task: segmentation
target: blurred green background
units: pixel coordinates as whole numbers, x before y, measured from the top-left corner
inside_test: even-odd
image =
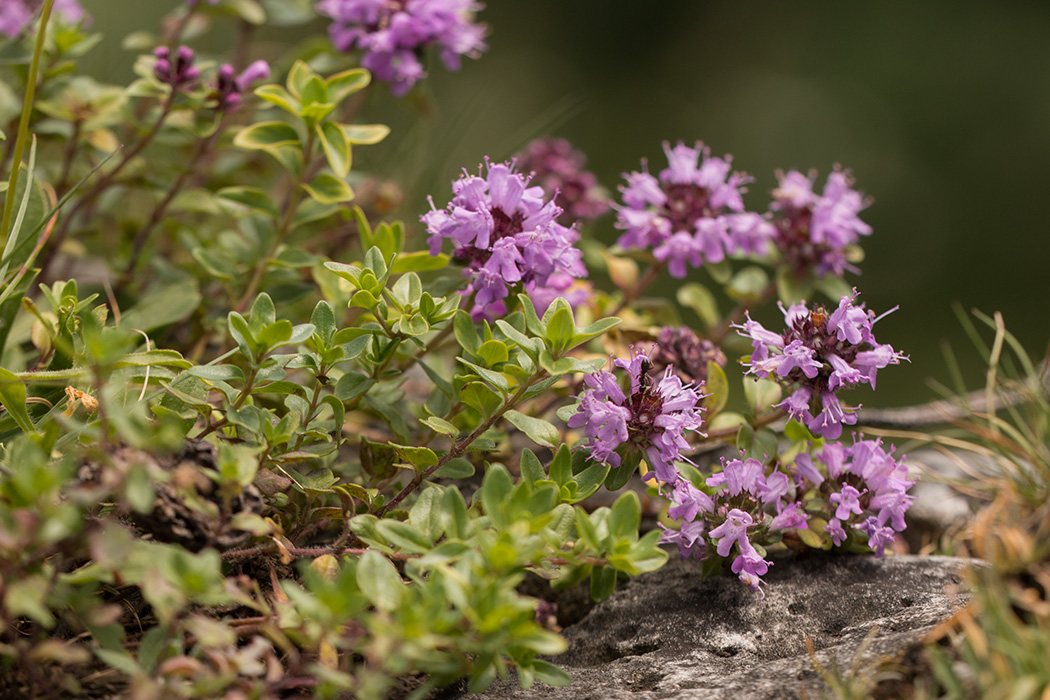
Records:
[[[431,106],[422,122],[415,106],[380,91],[361,114],[364,121],[386,121],[395,129],[384,145],[355,150],[355,166],[404,181],[407,195],[403,216],[413,225],[430,192],[440,204],[449,198],[448,182],[464,167],[473,170],[485,155],[504,159],[536,135],[563,135],[588,154],[590,166],[610,190],[646,156],[657,170],[663,166],[662,140],[705,141],[715,155],[734,154],[734,166],[757,177],[746,200],[750,208],[764,212],[776,169],[819,169],[822,177],[837,163],[853,170],[858,186],[876,201],[862,216],[874,227],[856,283],[869,307],[879,312],[899,303],[901,309],[879,323],[877,336],[910,354],[913,362],[880,374],[878,393],[858,392],[857,399],[869,405],[898,405],[932,398],[927,378],[948,382],[941,346],[948,341],[960,356],[971,389],[983,382],[983,365],[953,314],[952,303],[1003,313],[1007,326],[1039,358],[1047,347],[1050,241],[1045,220],[1050,184],[1050,2],[803,3],[670,0],[648,4],[616,0],[491,0],[479,17],[490,25],[489,53],[451,74],[435,63],[425,89]],[[133,56],[114,40],[135,29],[152,28],[177,0],[82,0],[108,41],[90,55],[87,68],[102,78],[128,80]],[[305,35],[271,28],[258,32],[258,51],[267,58]],[[213,34],[194,45],[219,51],[229,41]],[[596,232],[604,241],[616,240],[610,218]],[[310,28],[323,33],[324,20]]]

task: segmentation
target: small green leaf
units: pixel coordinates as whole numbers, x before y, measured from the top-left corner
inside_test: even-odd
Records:
[[[371,145],[380,142],[389,134],[390,130],[388,126],[380,124],[373,124],[369,125],[341,125],[347,140],[350,144]]]
[[[291,126],[283,122],[260,122],[242,129],[235,137],[233,143],[238,147],[248,150],[265,150],[285,146],[300,145],[298,132]]]
[[[451,460],[435,472],[434,476],[451,479],[466,479],[472,477],[475,473],[475,467],[469,460],[459,457]]]
[[[391,611],[397,608],[401,602],[405,591],[405,583],[390,560],[375,550],[368,550],[359,559],[356,569],[356,578],[358,586],[371,603],[378,609],[386,611]]]
[[[250,187],[226,187],[217,192],[218,197],[244,206],[252,210],[262,212],[274,220],[280,219],[280,213],[276,204],[267,192],[261,189]]]
[[[498,340],[493,339],[484,342],[478,349],[476,353],[485,363],[489,367],[508,361],[509,357],[508,349],[504,343]]]
[[[278,85],[265,85],[255,89],[254,94],[260,98],[283,109],[289,113],[294,115],[299,116],[301,112],[302,106],[299,100],[292,95],[284,88]]]
[[[680,304],[693,310],[700,318],[706,327],[711,328],[716,326],[721,319],[716,300],[714,294],[704,286],[697,283],[688,283],[679,288],[676,294],[676,298]]]
[[[552,424],[545,420],[525,415],[515,410],[509,410],[503,415],[510,423],[523,432],[537,444],[554,449],[560,440],[559,432]]]
[[[461,309],[457,311],[453,321],[453,330],[457,341],[462,348],[466,350],[472,355],[477,355],[481,344],[481,340],[477,332],[475,323],[467,312]]]
[[[616,570],[611,567],[605,566],[596,566],[591,574],[590,593],[592,601],[596,602],[600,602],[610,597],[615,590],[617,575]]]
[[[443,419],[436,416],[431,416],[421,420],[421,422],[429,427],[436,432],[448,436],[455,437],[459,434],[459,430],[451,423]]]
[[[782,389],[779,383],[767,378],[754,379],[750,377],[743,377],[744,388],[749,408],[759,415],[768,411],[776,404],[780,402],[782,395]]]
[[[435,465],[439,462],[436,454],[428,448],[399,445],[390,443],[390,445],[403,460],[416,468],[421,470]]]
[[[355,196],[351,187],[342,179],[327,173],[321,173],[310,182],[302,185],[303,189],[316,201],[322,204],[341,204],[352,200]]]
[[[570,348],[576,329],[572,312],[567,306],[559,306],[549,318],[544,336],[551,353],[555,357],[560,357]]]
[[[450,259],[448,255],[440,254],[433,256],[426,251],[416,251],[399,255],[394,260],[390,268],[391,274],[399,274],[413,271],[418,272],[430,271],[443,269],[447,266]]]
[[[712,361],[708,361],[707,368],[707,376],[703,388],[704,392],[708,394],[703,403],[709,420],[723,409],[729,399],[729,383],[725,372],[721,366]]]
[[[315,127],[315,131],[321,143],[328,164],[339,178],[345,178],[350,170],[352,159],[351,146],[343,130],[336,124],[326,122]]]
[[[326,81],[328,97],[336,105],[350,95],[366,87],[371,82],[371,74],[366,69],[356,68],[331,75]]]
[[[527,482],[532,483],[546,480],[547,476],[539,460],[533,452],[526,447],[522,452],[519,467],[522,478]]]

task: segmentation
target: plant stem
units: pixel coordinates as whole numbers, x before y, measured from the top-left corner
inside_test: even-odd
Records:
[[[26,90],[15,143],[8,188],[5,199],[2,217],[0,221],[0,251],[6,246],[14,205],[22,160],[26,144],[29,138],[29,124],[35,96],[37,76],[45,38],[47,25],[50,17],[54,0],[45,0],[37,33],[32,59],[27,77]]]

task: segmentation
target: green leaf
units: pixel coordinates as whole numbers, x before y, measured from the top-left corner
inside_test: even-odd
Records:
[[[451,479],[466,479],[472,477],[475,473],[475,467],[469,460],[459,457],[451,460],[435,472],[434,476]]]
[[[818,439],[806,426],[794,419],[790,419],[785,426],[783,432],[785,437],[794,442],[807,441],[815,441]]]
[[[549,317],[544,337],[552,355],[557,358],[564,354],[571,346],[576,330],[574,319],[572,312],[567,306],[561,304]]]
[[[337,104],[350,95],[367,87],[371,80],[371,74],[365,68],[356,68],[331,75],[325,82],[329,100]]]
[[[505,467],[494,463],[487,468],[479,494],[485,514],[495,522],[502,510],[503,504],[507,502],[513,489],[513,484],[510,476]]]
[[[289,113],[299,117],[302,107],[301,102],[283,87],[278,85],[265,85],[255,89],[254,94],[260,98],[283,109]]]
[[[321,144],[327,161],[334,173],[341,178],[345,178],[350,170],[352,159],[351,146],[343,130],[336,124],[327,122],[314,127]]]
[[[0,368],[0,402],[21,430],[27,434],[36,434],[37,431],[29,415],[26,405],[27,392],[25,385],[18,377],[8,370]]]
[[[251,210],[262,212],[274,220],[280,219],[280,213],[276,204],[267,192],[261,189],[250,187],[229,187],[218,190],[217,197],[244,206]]]
[[[291,126],[283,122],[261,122],[249,126],[241,130],[235,137],[233,142],[235,146],[248,150],[268,150],[283,146],[300,146],[299,133]]]
[[[721,366],[712,361],[708,361],[707,368],[707,376],[702,389],[709,395],[702,401],[707,413],[707,419],[709,420],[723,409],[729,399],[729,383],[725,372]]]
[[[397,608],[400,604],[405,592],[405,583],[390,560],[375,550],[368,550],[360,557],[356,569],[356,582],[362,592],[377,609],[389,612]]]
[[[605,566],[596,566],[592,572],[590,584],[590,593],[592,601],[596,602],[600,602],[610,597],[615,590],[617,575],[616,570],[611,567]]]
[[[398,255],[391,264],[390,270],[392,274],[400,274],[408,272],[421,272],[445,269],[450,259],[448,255],[440,254],[433,256],[426,251],[416,251]]]
[[[339,204],[350,201],[356,196],[345,180],[327,173],[321,173],[310,182],[302,185],[303,189],[316,201],[322,204]]]
[[[316,73],[311,69],[307,63],[301,60],[296,60],[289,72],[286,82],[288,90],[297,98],[301,99],[307,84],[311,78],[316,76]]]
[[[754,301],[762,298],[770,284],[769,276],[763,268],[752,265],[743,268],[734,275],[726,289],[727,294],[732,298],[739,301]]]
[[[459,430],[451,423],[443,419],[436,416],[431,416],[421,420],[421,422],[429,427],[436,432],[448,436],[455,437],[459,434]]]
[[[749,408],[758,415],[769,411],[773,405],[779,403],[782,396],[782,389],[779,383],[767,378],[754,379],[750,377],[744,377],[743,381],[745,394],[747,398]]]
[[[510,423],[523,432],[536,443],[554,450],[560,441],[559,431],[552,424],[545,420],[525,415],[515,410],[509,410],[503,415]]]
[[[563,444],[559,447],[549,468],[549,476],[551,480],[560,485],[567,483],[572,478],[572,464],[574,456],[571,452],[568,446]]]
[[[629,539],[633,541],[637,539],[641,515],[641,505],[637,494],[632,491],[627,491],[617,498],[611,509],[608,521],[610,534],[614,540]]]
[[[417,469],[422,470],[435,465],[439,462],[436,454],[428,448],[400,445],[391,443],[390,445],[403,460]]]
[[[433,541],[423,531],[409,523],[384,518],[376,523],[376,530],[392,544],[409,553],[425,553],[432,548]]]
[[[681,305],[691,309],[696,313],[707,328],[715,327],[721,319],[716,300],[714,294],[704,286],[697,283],[688,283],[679,288],[676,294],[676,298]]]
[[[507,362],[509,358],[509,353],[506,345],[502,342],[498,340],[492,339],[484,342],[478,349],[476,353],[478,357],[484,361],[487,366],[491,367],[497,364]]]
[[[472,355],[477,355],[481,344],[481,340],[477,332],[475,323],[467,312],[461,309],[457,311],[453,321],[453,330],[457,341],[462,348],[466,350]]]
[[[637,472],[640,461],[640,456],[637,451],[633,446],[622,446],[616,450],[621,456],[621,463],[619,467],[611,468],[605,482],[606,488],[610,491],[617,491],[624,487],[629,481],[632,476]]]
[[[531,666],[536,679],[552,687],[562,687],[570,685],[572,681],[572,677],[565,671],[559,667],[549,662],[539,659],[532,659]]]
[[[572,477],[572,481],[576,482],[578,485],[576,492],[569,502],[574,503],[582,501],[595,493],[605,481],[611,469],[609,465],[604,463],[592,462],[591,465]]]
[[[539,460],[533,452],[527,448],[522,450],[519,468],[522,478],[528,483],[534,483],[538,481],[545,481],[547,477]]]
[[[498,389],[505,396],[510,392],[510,384],[507,378],[501,373],[481,367],[462,358],[456,358],[459,362],[467,366],[476,372],[484,381]]]
[[[388,126],[380,124],[373,124],[369,125],[341,125],[347,139],[351,144],[370,145],[380,142],[389,134],[390,130]]]

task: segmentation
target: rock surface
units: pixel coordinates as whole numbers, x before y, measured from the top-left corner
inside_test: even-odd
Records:
[[[945,557],[896,556],[879,559],[863,555],[820,554],[802,557],[787,556],[777,559],[765,578],[769,584],[763,601],[730,575],[701,582],[698,562],[673,559],[661,570],[633,579],[564,633],[570,645],[567,653],[553,660],[573,676],[573,685],[555,689],[539,683],[523,692],[515,680],[494,685],[483,694],[447,691],[442,698],[523,700],[529,698],[588,700],[705,700],[724,697],[736,700],[768,700],[819,696],[824,686],[805,650],[805,636],[812,638],[819,660],[826,668],[832,659],[842,670],[850,667],[863,640],[876,625],[878,635],[862,657],[865,662],[903,652],[966,601],[960,574],[968,560]]]

